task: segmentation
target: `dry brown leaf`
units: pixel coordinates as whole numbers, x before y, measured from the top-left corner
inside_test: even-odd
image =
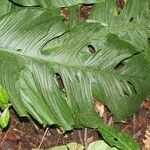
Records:
[[[143,139],[143,141],[145,148],[144,150],[150,150],[150,126],[147,126],[147,130],[145,132],[145,139]]]
[[[104,117],[105,109],[104,110],[104,105],[97,100],[94,100],[94,106],[97,112],[98,112],[101,117]]]
[[[56,128],[58,134],[61,135],[64,133],[58,128]]]
[[[144,108],[145,109],[146,109],[150,110],[150,100],[149,99],[145,101],[140,105]]]

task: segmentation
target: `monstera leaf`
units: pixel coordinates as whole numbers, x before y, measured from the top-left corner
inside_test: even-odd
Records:
[[[82,127],[98,128],[107,139],[107,134],[101,119],[95,110],[93,97],[95,97],[107,106],[117,121],[121,121],[126,117],[131,116],[138,108],[141,102],[146,96],[150,94],[150,88],[149,84],[150,80],[149,73],[150,75],[149,46],[147,41],[149,29],[145,24],[147,17],[147,13],[142,9],[134,9],[136,3],[133,7],[130,1],[122,11],[123,15],[113,16],[114,4],[115,1],[106,0],[108,1],[98,4],[101,10],[109,4],[112,12],[107,14],[101,11],[102,15],[99,19],[95,19],[92,15],[96,16],[97,5],[94,6],[91,18],[87,22],[76,25],[70,31],[63,21],[63,18],[52,13],[46,9],[38,7],[25,7],[2,12],[6,5],[10,5],[10,3],[5,3],[1,4],[0,31],[0,84],[8,91],[10,98],[12,104],[20,116],[26,116],[31,115],[41,123],[50,125],[55,124],[59,126],[64,131]],[[124,142],[123,135],[113,130],[115,136],[109,139],[110,145],[115,145],[113,140],[117,138],[118,147],[125,145],[122,149],[131,149],[132,141],[127,147],[128,141]],[[133,22],[128,20],[133,14],[135,19]],[[129,7],[133,8],[130,14],[125,15],[128,11]],[[37,1],[23,1],[32,3]],[[58,3],[63,7],[65,3]],[[137,4],[145,5],[138,1]],[[128,139],[127,135],[124,139]],[[136,150],[138,146],[134,146]],[[40,0],[40,3],[45,2]],[[141,39],[139,43],[137,41]],[[53,2],[58,2],[54,0]],[[68,2],[64,0],[63,2]]]
[[[56,37],[59,36],[65,32],[66,32],[67,28],[66,27],[62,21],[61,17],[52,17],[52,15],[39,9],[22,9],[24,10],[19,10],[15,11],[10,14],[6,15],[6,17],[2,17],[0,25],[0,44],[1,42],[0,47],[6,48],[8,49],[12,49],[11,52],[18,52],[21,51],[23,55],[24,54],[28,51],[30,53],[31,48],[32,50],[39,49],[43,44]],[[10,58],[7,58],[5,58],[3,63],[2,58],[7,52],[5,54],[1,54],[1,65],[2,69],[5,65],[10,65],[8,68],[11,71],[7,73],[5,77],[3,73],[8,70],[3,68],[3,72],[1,69],[1,75],[0,80],[4,80],[0,82],[4,82],[9,80],[6,78],[10,78],[11,82],[7,82],[3,87],[7,86],[7,90],[14,94],[11,95],[12,99],[16,99],[16,103],[12,102],[19,113],[20,114],[25,114],[24,106],[20,103],[23,103],[17,98],[21,97],[17,94],[17,90],[18,91],[16,82],[18,74],[21,70],[17,70],[21,67],[21,63],[20,61],[19,63],[17,59],[14,60],[11,56],[9,57],[15,62],[11,62],[11,60],[6,61]],[[12,64],[17,69],[10,68]],[[36,55],[36,51],[34,51],[33,54]],[[4,28],[7,26],[9,29]],[[8,61],[8,64],[4,62]]]
[[[149,27],[150,22],[149,9],[149,5],[150,5],[149,1],[145,0],[141,1],[142,0],[128,0],[122,11],[116,16],[114,12],[114,11],[116,7],[116,0],[106,0],[106,1],[99,4],[95,4],[89,21],[95,22],[99,22],[105,26],[107,27],[103,34],[104,36],[108,32],[116,33],[120,38],[130,43],[136,47],[136,48],[142,52],[145,51],[146,57],[149,57],[150,60],[149,39],[150,32]]]
[[[128,42],[123,40],[117,35],[113,33],[109,33],[105,36],[98,36],[97,34],[106,31],[104,26],[99,23],[83,23],[75,27],[69,34],[61,46],[53,51],[49,52],[49,55],[42,54],[42,47],[51,40],[61,35],[68,30],[60,17],[55,17],[50,13],[39,8],[28,8],[26,9],[18,10],[8,14],[1,18],[0,23],[0,60],[1,64],[0,83],[10,93],[11,101],[17,111],[22,116],[27,115],[27,111],[36,118],[40,123],[47,124],[57,124],[65,130],[69,130],[75,127],[81,126],[96,127],[98,126],[99,118],[94,109],[92,96],[95,96],[101,100],[111,111],[118,122],[134,113],[140,104],[142,99],[149,93],[149,78],[147,75],[150,71],[150,67],[149,62],[134,44],[132,45]],[[94,53],[87,48],[92,45],[95,49]],[[60,77],[63,87],[61,89],[57,77]],[[99,44],[95,43],[95,39],[99,41]]]
[[[149,87],[147,74],[149,70],[149,63],[142,55],[134,55],[138,52],[135,47],[128,43],[119,39],[115,34],[108,34],[102,44],[107,46],[99,47],[96,53],[90,54],[81,50],[91,42],[95,32],[100,30],[103,28],[98,24],[82,24],[77,27],[71,32],[69,37],[60,48],[54,51],[49,55],[45,56],[41,54],[40,49],[44,43],[53,38],[62,34],[65,30],[64,26],[55,16],[55,19],[48,14],[38,9],[24,9],[26,10],[17,11],[9,15],[2,19],[0,28],[1,34],[0,38],[1,52],[1,75],[1,84],[13,95],[12,102],[17,110],[22,112],[26,109],[20,108],[25,106],[25,108],[42,123],[54,124],[56,123],[62,127],[70,129],[76,124],[86,124],[90,127],[96,127],[95,123],[91,122],[96,114],[94,110],[92,96],[92,89],[99,91],[102,99],[110,109],[115,116],[117,120],[121,120],[135,112],[142,99],[148,91]],[[58,87],[56,79],[56,74],[59,74],[63,80],[64,88],[62,92]],[[120,62],[123,61],[124,65],[121,69],[115,69]],[[48,18],[52,20],[50,23],[46,22]],[[7,26],[11,26],[10,30],[6,30]],[[35,17],[33,22],[31,15]],[[90,116],[92,120],[89,119]]]

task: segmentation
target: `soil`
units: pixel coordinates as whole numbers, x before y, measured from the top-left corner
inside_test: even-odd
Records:
[[[7,129],[3,130],[0,131],[0,138],[1,140],[0,145],[0,149],[3,150],[29,150],[33,148],[38,148],[40,145],[40,148],[46,149],[54,146],[63,145],[67,143],[74,142],[80,143],[86,146],[87,142],[91,143],[90,142],[101,139],[101,137],[99,133],[98,133],[96,129],[74,129],[74,131],[71,131],[67,133],[63,134],[55,127],[50,127],[46,129],[45,129],[27,118],[19,118],[16,113],[12,108],[11,111],[11,116],[10,123]],[[140,108],[135,115],[131,117],[126,119],[124,123],[115,124],[116,127],[121,130],[128,133],[136,140],[140,143],[141,147],[144,147],[143,141],[145,133],[145,129],[146,131],[148,124],[150,127],[150,101],[146,100],[142,104]],[[87,137],[85,137],[85,132],[87,135]],[[46,132],[46,134],[44,138],[43,137]],[[44,131],[47,130],[47,132]]]

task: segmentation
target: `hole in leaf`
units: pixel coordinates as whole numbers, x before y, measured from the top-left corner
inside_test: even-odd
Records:
[[[67,146],[67,150],[70,150],[69,146],[68,148]]]
[[[116,8],[118,15],[119,15],[124,7],[124,3],[125,5],[124,0],[117,0],[116,3]]]
[[[118,139],[116,138],[114,138],[114,141],[118,141]]]
[[[68,8],[61,8],[60,13],[60,15],[64,17],[63,21],[64,21],[66,25],[69,25],[69,19],[70,13]]]
[[[117,7],[118,7],[122,9],[123,9],[124,5],[124,0],[117,0],[116,3],[117,3]]]
[[[132,83],[133,82],[127,81],[128,85],[129,83],[130,88],[134,94],[137,94],[137,91]]]
[[[125,91],[123,91],[125,96],[129,97],[129,94]]]
[[[54,76],[57,83],[57,87],[58,86],[60,90],[64,92],[64,84],[62,79],[59,73],[56,73],[55,76]]]
[[[140,52],[138,50],[137,52],[130,56],[126,58],[116,65],[114,68],[116,70],[120,69],[126,65],[124,64],[127,64],[130,60],[131,58],[135,56],[140,54]]]
[[[147,38],[148,43],[150,46],[150,36],[149,38]]]
[[[130,22],[132,22],[134,18],[132,16],[130,19]]]
[[[114,68],[115,70],[119,70],[120,69],[124,66],[123,62],[121,62],[117,64]]]
[[[17,49],[16,51],[20,52],[22,49]]]
[[[89,45],[88,44],[88,48],[91,53],[95,53],[96,51],[94,47],[95,46]]]

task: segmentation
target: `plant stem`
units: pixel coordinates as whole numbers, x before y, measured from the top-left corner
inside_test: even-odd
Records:
[[[69,7],[70,15],[70,29],[71,29],[76,25],[77,21],[77,11],[78,5],[74,5],[74,6]]]

